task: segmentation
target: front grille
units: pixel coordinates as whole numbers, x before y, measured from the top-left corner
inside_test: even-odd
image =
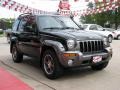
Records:
[[[103,50],[104,48],[104,46],[103,41],[99,40],[94,40],[90,41],[81,41],[79,42],[80,46],[80,51],[84,53],[88,52],[92,52],[90,53],[94,52],[98,52]]]

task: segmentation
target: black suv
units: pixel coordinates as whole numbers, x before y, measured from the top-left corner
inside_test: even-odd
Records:
[[[25,14],[21,14],[15,22],[12,29],[10,45],[10,52],[12,53],[12,57],[14,62],[19,63],[23,61],[23,55],[25,55],[38,58],[40,60],[40,64],[44,73],[49,79],[53,79],[57,78],[62,74],[63,70],[63,69],[73,67],[86,66],[90,66],[94,70],[101,70],[105,68],[108,64],[108,63],[112,56],[112,50],[109,43],[107,39],[107,37],[101,36],[95,33],[90,33],[92,32],[80,30],[80,27],[76,24],[74,20],[69,17],[57,15],[41,15]]]

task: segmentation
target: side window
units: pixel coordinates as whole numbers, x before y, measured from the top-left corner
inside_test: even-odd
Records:
[[[25,20],[21,20],[19,26],[18,30],[22,32],[24,31],[24,26],[26,25],[26,21]]]
[[[99,31],[103,31],[103,27],[99,25],[97,25],[97,27]]]
[[[24,28],[26,32],[35,32],[36,28],[36,24],[34,19],[30,17],[29,20],[27,20],[25,27],[26,28]]]
[[[35,32],[36,28],[35,19],[30,17],[26,17],[22,19],[19,26],[19,31],[24,32],[22,31],[27,32]]]
[[[97,26],[96,25],[92,25],[92,27],[91,25],[89,29],[92,30],[97,30]]]
[[[14,23],[12,27],[13,32],[14,31],[17,31],[18,25],[20,21],[20,20],[17,19]]]

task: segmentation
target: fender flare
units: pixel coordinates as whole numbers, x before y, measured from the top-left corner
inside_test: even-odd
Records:
[[[63,45],[61,45],[63,44],[57,41],[49,40],[45,40],[43,43],[43,47],[44,45],[52,47],[56,52],[60,52],[65,51],[65,49]]]

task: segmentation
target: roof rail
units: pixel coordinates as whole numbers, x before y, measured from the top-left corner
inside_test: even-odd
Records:
[[[31,13],[24,13],[20,15],[19,14],[19,18],[22,18],[23,16],[32,15],[34,14]]]

